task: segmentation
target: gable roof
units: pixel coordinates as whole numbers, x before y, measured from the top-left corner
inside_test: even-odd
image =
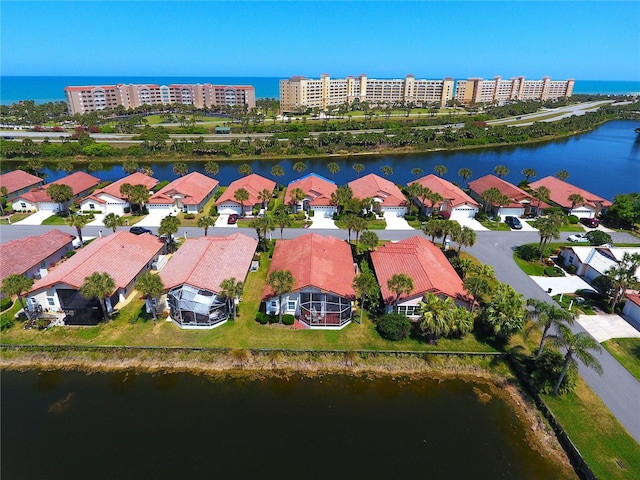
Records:
[[[218,185],[219,181],[198,172],[192,172],[171,182],[150,197],[147,203],[152,204],[157,203],[164,204],[173,202],[176,195],[181,196],[181,203],[185,205],[199,205]]]
[[[435,294],[440,293],[453,298],[467,301],[467,295],[462,281],[440,249],[423,237],[414,236],[395,243],[388,243],[370,254],[385,303],[392,303],[397,295],[388,288],[387,283],[394,274],[406,274],[414,281],[414,289],[410,294],[401,296],[400,300],[430,292]]]
[[[497,188],[502,194],[507,196],[510,200],[510,205],[500,205],[503,207],[520,207],[524,204],[529,203],[533,205],[537,205],[537,200],[530,194],[516,186],[496,176],[490,174],[470,182],[468,184],[470,189],[480,195],[491,188]],[[544,202],[540,204],[542,208],[548,207]]]
[[[120,192],[120,187],[125,184],[138,185],[143,185],[150,190],[158,183],[157,179],[148,176],[140,172],[136,172],[128,176],[114,182],[101,189],[97,190],[91,195],[87,197],[100,202],[104,202],[97,196],[101,193],[107,194],[115,198],[124,200]]]
[[[231,183],[216,202],[216,206],[228,201],[238,204],[241,204],[233,196],[236,191],[243,188],[249,193],[249,198],[245,203],[245,205],[254,205],[261,202],[260,201],[257,196],[265,189],[271,192],[275,189],[276,182],[256,174],[250,174]]]
[[[57,229],[53,229],[44,234],[37,236],[29,236],[0,244],[0,278],[4,279],[11,274],[23,274],[32,268],[40,264],[44,260],[59,250],[72,243],[74,236],[63,232]]]
[[[160,272],[160,276],[166,289],[170,289],[179,285],[186,284],[213,292],[220,292],[220,285],[222,281],[233,277],[240,281],[244,281],[249,270],[257,245],[257,240],[240,233],[236,233],[226,237],[210,237],[206,236],[187,239]]]
[[[6,187],[9,195],[20,190],[40,184],[44,183],[43,179],[22,170],[14,170],[0,175],[0,186]]]
[[[66,185],[70,187],[74,196],[100,184],[100,179],[84,172],[76,172],[50,183],[49,185],[45,185],[33,189],[28,192],[17,197],[30,201],[31,203],[52,202],[53,201],[46,191],[47,187],[54,184],[61,185]]]
[[[432,192],[440,194],[444,200],[449,202],[452,208],[454,208],[460,205],[469,205],[479,207],[479,204],[468,195],[461,189],[452,183],[444,179],[433,174],[428,175],[423,177],[409,183],[408,186],[417,183],[424,187],[429,188]],[[435,205],[438,206],[444,202],[440,202]]]
[[[633,303],[639,307],[640,307],[640,294],[628,293],[626,295],[627,300]]]
[[[394,183],[375,174],[369,174],[365,176],[348,183],[353,193],[353,197],[361,200],[367,198],[380,198],[383,206],[403,206],[407,205],[406,199],[398,187]]]
[[[330,205],[331,194],[337,190],[337,186],[334,182],[314,173],[311,173],[299,179],[291,181],[287,187],[287,192],[285,200],[285,204],[291,204],[291,193],[294,189],[299,188],[303,191],[310,200],[310,206],[326,206]]]
[[[92,243],[77,251],[77,253],[34,284],[32,291],[48,288],[59,283],[63,283],[78,289],[82,286],[85,278],[96,272],[107,272],[113,279],[117,288],[124,288],[141,272],[164,247],[163,242],[153,235],[149,234],[136,235],[124,230],[96,239]]]
[[[292,292],[308,287],[313,287],[345,297],[351,298],[355,296],[352,284],[355,274],[351,249],[347,242],[331,236],[325,237],[315,234],[308,234],[289,240],[277,240],[269,272],[277,270],[290,270],[295,280]],[[263,293],[263,298],[269,298],[274,296],[272,288],[267,284]]]
[[[567,198],[575,193],[581,196],[585,199],[586,205],[596,210],[602,208],[606,208],[612,205],[612,202],[592,193],[561,180],[553,176],[548,176],[535,182],[530,183],[530,187],[535,190],[542,186],[544,186],[549,189],[550,193],[549,197],[551,201],[565,208],[571,208],[572,202]]]

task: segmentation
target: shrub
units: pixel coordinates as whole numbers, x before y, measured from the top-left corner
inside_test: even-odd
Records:
[[[577,267],[574,265],[569,265],[566,269],[569,274],[575,274],[577,271]]]
[[[306,219],[306,213],[303,211],[299,212],[294,214],[294,218],[297,220],[302,220]]]
[[[125,207],[124,208],[124,213],[127,214],[131,212],[131,207],[127,207],[129,206]]]
[[[216,205],[212,205],[209,211],[209,216],[217,216],[218,214],[217,210],[217,206]]]
[[[256,315],[256,322],[261,323],[259,324],[264,325],[268,323],[270,319],[270,316],[262,312],[258,312]]]
[[[378,331],[382,337],[388,340],[397,341],[405,339],[409,334],[411,327],[410,321],[406,316],[395,313],[384,314],[378,321],[377,326]]]
[[[187,220],[195,219],[195,214],[191,213],[185,213],[184,215],[184,219]]]
[[[257,216],[259,213],[261,208],[260,205],[254,205],[252,208],[252,214],[253,216]]]
[[[564,363],[564,356],[559,352],[554,350],[546,349],[541,354],[539,358],[535,359],[530,367],[530,380],[539,393],[548,394],[552,392],[558,379]],[[574,365],[570,365],[560,386],[559,393],[563,394],[572,392],[575,389],[577,380],[577,373]]]
[[[519,246],[515,249],[516,255],[523,260],[528,261],[534,261],[539,260],[540,256],[540,251],[536,245],[532,244],[527,244]]]
[[[0,331],[3,331],[10,328],[14,325],[14,322],[13,317],[12,319],[10,315],[4,315],[0,316]]]
[[[308,216],[310,217],[314,217],[314,210],[310,209],[308,212]]]
[[[271,324],[277,323],[279,322],[279,318],[278,315],[274,314],[269,314],[268,317],[268,322]]]
[[[74,250],[70,250],[66,252],[65,255],[66,258],[69,258],[76,254],[76,251]]]
[[[414,215],[405,215],[405,217],[404,217],[406,221],[415,221],[417,217]]]
[[[294,315],[288,314],[284,314],[283,316],[283,320],[282,320],[284,325],[293,325],[295,319]]]
[[[574,215],[570,215],[569,217],[568,215],[568,220],[570,224],[575,225],[579,223],[579,219],[578,217]]]
[[[13,305],[13,302],[11,297],[7,297],[1,300],[0,301],[0,311],[3,311],[9,308]]]
[[[474,219],[475,218],[478,221],[483,222],[481,221],[486,221],[488,218],[487,213],[483,211],[478,211],[475,215]]]
[[[544,269],[544,274],[549,277],[558,277],[565,276],[563,271],[561,269],[554,266],[549,266]]]
[[[271,198],[273,199],[270,199],[267,205],[267,209],[270,211],[273,211],[275,208],[275,199]]]

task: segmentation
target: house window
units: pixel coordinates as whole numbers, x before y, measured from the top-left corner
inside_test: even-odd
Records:
[[[295,310],[296,306],[296,305],[295,301],[291,301],[290,299],[287,303],[287,310],[292,311],[290,310]]]
[[[49,306],[55,306],[55,301],[53,297],[47,297],[47,301]]]
[[[95,209],[95,205],[92,203],[89,204],[89,209]]]
[[[277,300],[273,300],[271,303],[271,307],[274,308],[278,307],[277,306]]]
[[[574,257],[572,256],[570,256],[569,259],[569,263],[572,264],[573,264]]]
[[[22,202],[21,203],[21,209],[24,209],[22,210],[26,209],[26,203]]]

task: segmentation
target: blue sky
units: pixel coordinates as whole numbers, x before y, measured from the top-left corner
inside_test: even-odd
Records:
[[[640,80],[640,2],[540,2],[536,1],[416,2],[383,1],[369,2],[175,1],[109,2],[68,1],[45,2],[1,0],[1,75],[89,75],[262,76],[286,77],[296,75],[316,77],[325,72],[334,77],[364,73],[372,77],[403,77],[410,72],[420,78],[517,76],[536,78],[548,75],[555,79],[574,78],[584,80]]]

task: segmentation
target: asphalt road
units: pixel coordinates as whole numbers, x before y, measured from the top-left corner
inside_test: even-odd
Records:
[[[595,371],[582,365],[579,366],[579,373],[630,434],[640,443],[640,383],[605,350],[597,356],[604,370],[603,375],[599,376]],[[540,241],[537,232],[478,231],[475,247],[465,249],[483,263],[493,266],[498,280],[511,285],[526,298],[535,298],[552,303],[549,295],[519,269],[513,260],[513,251],[518,245]],[[53,228],[75,234],[75,229],[68,227],[2,225],[0,229],[0,243],[30,235],[39,235]],[[347,239],[347,231],[340,230],[284,229],[284,238],[292,238],[308,233],[313,233]],[[417,231],[396,231],[376,230],[375,233],[383,240],[399,240],[421,233]],[[256,238],[255,230],[239,228],[209,228],[209,235],[230,235],[236,232],[240,232]],[[203,229],[192,227],[179,229],[177,236],[197,237],[203,234]],[[637,239],[630,235],[624,233],[612,232],[613,242],[638,243]],[[108,229],[96,227],[85,227],[82,232],[85,237],[97,236],[101,230],[104,235],[111,233]],[[572,329],[575,333],[585,331],[576,322]],[[280,238],[280,233],[278,229],[271,233],[274,239]],[[565,240],[571,233],[561,233],[561,240]]]

